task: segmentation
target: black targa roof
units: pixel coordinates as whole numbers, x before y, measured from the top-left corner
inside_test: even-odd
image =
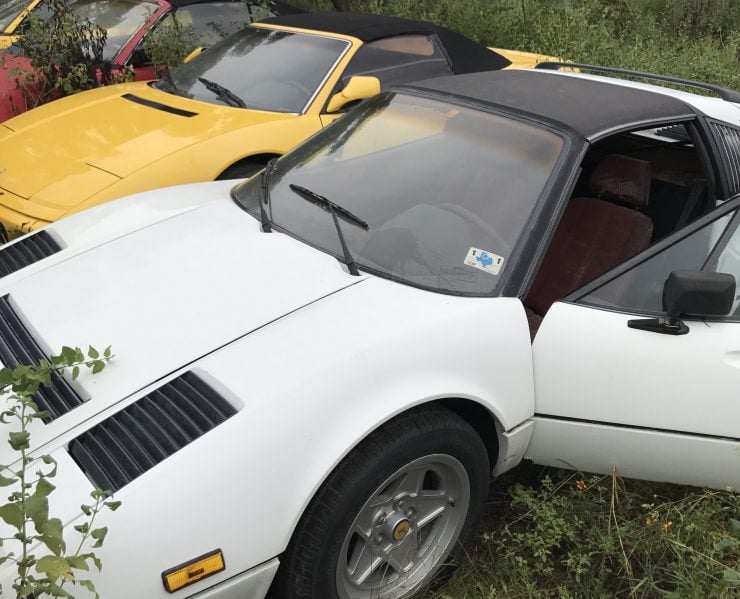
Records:
[[[261,0],[168,0],[171,5],[176,8],[188,6],[196,4],[207,4],[217,2],[243,2],[249,4],[261,4]],[[304,11],[279,0],[271,0],[269,3],[269,8],[275,12],[282,14],[304,13]]]
[[[509,70],[493,73],[482,73],[453,77],[442,77],[402,86],[395,89],[412,88],[448,93],[482,102],[513,108],[566,125],[587,139],[596,138],[610,131],[640,123],[665,119],[678,120],[695,116],[695,110],[680,99],[656,92],[628,87],[617,84],[537,70]]]
[[[286,15],[265,19],[262,23],[314,30],[352,36],[366,42],[407,34],[436,34],[443,44],[450,59],[452,69],[455,74],[461,74],[502,69],[511,64],[509,60],[498,54],[460,34],[445,28],[427,22],[404,19],[392,16],[345,12],[320,12]]]

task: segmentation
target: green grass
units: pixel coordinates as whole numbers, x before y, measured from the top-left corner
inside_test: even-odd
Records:
[[[740,597],[740,495],[728,492],[620,479],[616,476],[584,476],[571,472],[523,465],[494,484],[480,537],[471,547],[464,563],[447,585],[428,595],[428,599],[608,598],[617,597],[684,599],[714,599]]]

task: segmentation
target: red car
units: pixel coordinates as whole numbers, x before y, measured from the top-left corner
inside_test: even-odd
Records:
[[[239,0],[69,0],[70,7],[81,16],[104,28],[108,33],[104,56],[117,68],[133,66],[136,80],[154,79],[154,68],[144,49],[144,38],[151,32],[175,18],[185,33],[190,32],[198,41],[198,45],[209,46],[251,22],[280,14],[303,12],[281,2],[271,1],[266,6],[258,0],[253,1]],[[28,109],[22,94],[11,74],[11,70],[19,67],[30,70],[30,61],[22,56],[22,49],[12,45],[4,51],[5,63],[0,71],[0,122]],[[12,14],[12,5],[17,5],[17,15],[23,13],[29,4],[28,0],[9,0],[10,4],[3,7],[3,14]],[[29,12],[40,19],[48,18],[51,12],[42,0]],[[15,33],[22,33],[22,24]]]

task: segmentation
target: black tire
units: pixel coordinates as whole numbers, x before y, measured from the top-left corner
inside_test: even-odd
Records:
[[[459,536],[451,541],[454,548],[447,557],[439,555],[437,564],[422,574],[423,580],[413,582],[413,591],[392,595],[406,599],[414,598],[433,582],[445,578],[456,566],[483,510],[490,480],[490,471],[487,451],[481,439],[470,425],[452,412],[442,407],[434,406],[413,409],[388,422],[363,440],[336,468],[317,492],[302,517],[284,554],[269,596],[273,599],[344,599],[349,591],[338,591],[340,558],[346,563],[342,548],[358,515],[367,508],[366,502],[396,473],[405,467],[430,456],[450,456],[463,466],[469,482],[469,500],[467,514],[456,514]]]
[[[228,167],[225,171],[218,176],[216,180],[246,179],[261,171],[267,163],[263,161],[246,159]]]

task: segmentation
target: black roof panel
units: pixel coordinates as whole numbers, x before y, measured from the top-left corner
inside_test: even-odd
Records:
[[[443,44],[450,59],[453,72],[459,74],[501,69],[511,64],[506,58],[458,33],[428,22],[405,19],[391,16],[348,12],[316,12],[310,13],[283,15],[267,19],[260,23],[278,25],[333,33],[355,37],[365,42],[407,34],[436,34]]]
[[[689,118],[695,115],[695,111],[687,103],[668,95],[601,81],[537,70],[523,70],[513,69],[492,73],[482,73],[432,79],[399,88],[408,87],[447,93],[483,102],[516,109],[566,125],[589,140],[613,130],[648,121]]]
[[[196,4],[208,4],[216,2],[243,2],[247,4],[262,4],[261,0],[251,0],[247,1],[243,0],[168,0],[171,5],[176,8],[184,7]],[[279,0],[273,0],[269,2],[269,8],[274,12],[280,14],[286,14],[301,13],[306,12],[300,9]]]

